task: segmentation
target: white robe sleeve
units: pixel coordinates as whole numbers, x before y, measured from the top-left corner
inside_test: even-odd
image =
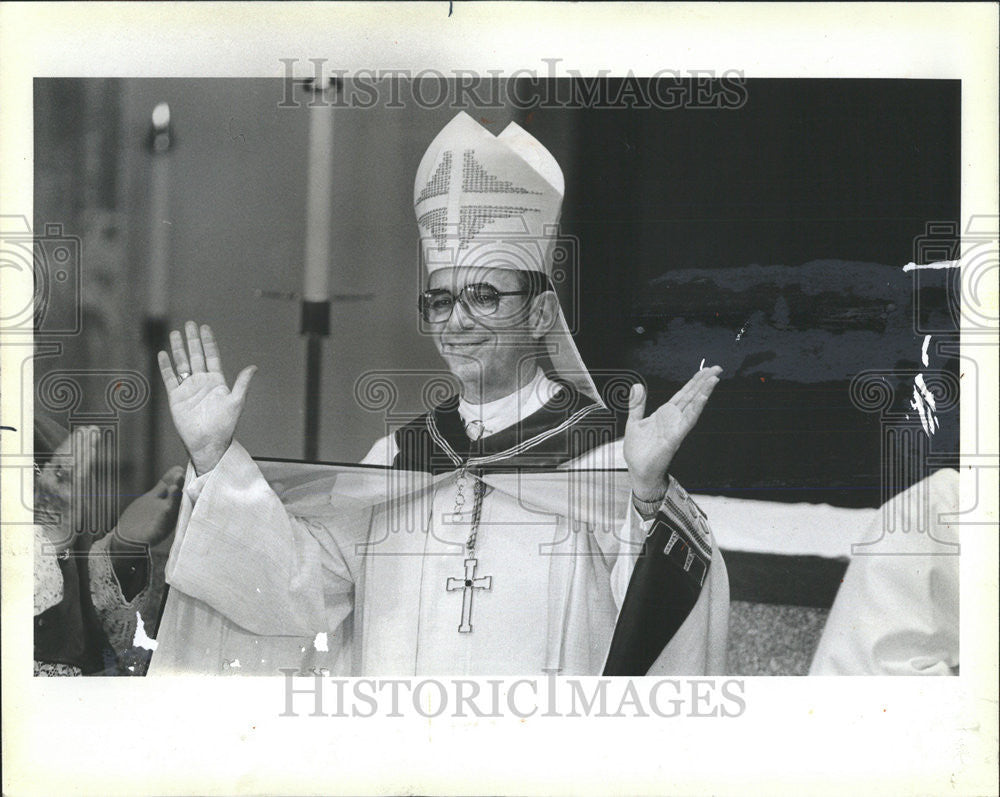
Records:
[[[634,567],[643,542],[653,524],[653,519],[645,520],[638,512],[630,500],[620,530],[617,549],[613,554],[610,582],[611,590],[616,607],[620,612],[626,594]]]
[[[291,516],[250,455],[235,441],[213,470],[196,479],[189,466],[174,544],[165,571],[170,586],[209,605],[243,628],[255,634],[311,636],[337,628],[353,610],[354,573],[344,552],[350,543],[332,518],[306,519]]]
[[[399,450],[397,442],[394,434],[389,434],[378,440],[372,447],[362,460],[360,464],[365,465],[391,466]]]
[[[670,476],[666,495],[660,510],[676,524],[693,526],[701,532],[702,541],[711,548],[710,565],[696,603],[676,633],[651,666],[646,675],[705,675],[718,676],[726,674],[728,668],[727,653],[730,604],[728,571],[706,516],[675,478]],[[640,526],[648,532],[652,525],[651,521]],[[639,517],[633,506],[632,514]]]
[[[877,543],[870,554],[855,556],[850,563],[832,607],[810,669],[810,675],[952,675],[959,664],[959,583],[958,526],[948,516],[958,514],[958,472],[953,470],[941,470],[892,499],[874,519],[869,537],[877,540],[883,533],[883,513],[893,513],[902,521],[906,512],[914,515],[903,523],[912,524],[923,501],[927,501],[926,527],[906,532],[895,531],[896,542],[905,545],[905,550],[878,552]]]
[[[668,517],[699,529],[705,542],[711,549],[711,562],[699,596],[689,615],[646,674],[653,675],[723,675],[727,669],[728,626],[730,606],[728,573],[716,540],[702,511],[672,475],[668,482],[668,489],[660,508]],[[597,544],[610,568],[610,586],[616,609],[621,610],[638,556],[654,522],[646,521],[635,508],[629,493],[627,505],[622,512],[623,517],[617,535],[598,535]],[[613,443],[595,449],[573,462],[571,468],[625,469],[621,439]]]

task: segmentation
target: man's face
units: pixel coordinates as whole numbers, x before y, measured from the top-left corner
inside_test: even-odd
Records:
[[[534,362],[538,339],[544,332],[544,321],[532,307],[542,299],[524,295],[507,295],[498,297],[495,313],[483,314],[476,300],[477,291],[470,289],[463,297],[465,302],[456,299],[447,320],[430,324],[436,346],[450,369],[462,383],[464,398],[474,402],[491,401],[514,392],[520,385],[525,365]],[[459,267],[434,271],[429,277],[427,289],[431,291],[444,289],[456,297],[469,285],[489,285],[501,293],[524,291],[527,283],[516,269]],[[469,310],[465,303],[481,311]]]

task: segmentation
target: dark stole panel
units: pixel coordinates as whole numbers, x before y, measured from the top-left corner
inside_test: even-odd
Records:
[[[951,330],[957,271],[904,273],[901,266],[922,256],[915,243],[935,224],[945,223],[943,247],[952,252],[960,215],[960,85],[959,81],[754,79],[746,81],[742,108],[575,109],[563,231],[580,239],[582,326],[576,338],[585,362],[597,372],[631,367],[647,378],[653,407],[666,400],[705,359],[727,369],[710,407],[674,462],[674,472],[690,490],[770,500],[820,502],[843,506],[878,506],[887,496],[882,487],[882,434],[879,415],[855,408],[848,391],[852,376],[869,369],[893,371],[894,408],[906,413],[913,372],[919,370],[924,329]],[[958,406],[939,414],[940,430],[921,452],[902,455],[922,461],[896,464],[890,493],[930,470],[958,452]],[[939,355],[928,368],[958,371],[957,359]],[[909,420],[920,430],[915,411]],[[545,111],[536,114],[541,129]]]

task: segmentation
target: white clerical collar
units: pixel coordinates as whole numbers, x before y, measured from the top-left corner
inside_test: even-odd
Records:
[[[531,381],[519,390],[502,398],[483,404],[470,404],[460,397],[458,408],[459,413],[471,439],[488,436],[511,426],[542,408],[559,389],[559,385],[548,378],[539,366]],[[482,426],[482,433],[478,434],[480,422]]]

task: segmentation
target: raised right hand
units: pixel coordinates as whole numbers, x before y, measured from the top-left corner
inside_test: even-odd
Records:
[[[719,380],[722,368],[718,366],[700,369],[672,398],[649,416],[645,417],[646,392],[641,384],[634,385],[630,397],[629,415],[624,435],[623,452],[635,494],[642,500],[656,500],[667,490],[667,471],[681,444],[693,428]]]
[[[240,371],[230,391],[223,374],[218,349],[209,325],[197,326],[191,320],[185,324],[187,351],[179,331],[170,332],[171,357],[164,351],[158,352],[158,361],[163,381],[167,391],[169,407],[174,424],[199,476],[213,469],[231,444],[236,425],[242,412],[249,384],[257,368],[252,365]]]

